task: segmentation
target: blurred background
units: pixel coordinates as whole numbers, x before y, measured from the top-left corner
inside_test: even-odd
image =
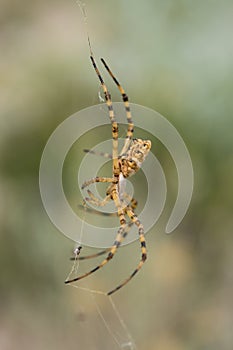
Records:
[[[199,350],[231,350],[233,345],[232,327],[233,323],[232,243],[233,173],[232,139],[233,121],[233,63],[232,22],[233,4],[231,0],[182,1],[161,0],[133,1],[96,1],[86,0],[89,31],[96,57],[105,57],[125,87],[132,101],[154,109],[163,115],[176,127],[188,147],[194,165],[195,185],[191,205],[183,221],[171,236],[164,234],[165,225],[176,196],[177,180],[175,167],[166,149],[158,143],[155,147],[156,154],[163,167],[168,183],[168,198],[165,210],[160,220],[146,236],[149,253],[149,258],[139,275],[112,298],[139,349],[174,350],[192,349]],[[38,180],[40,159],[47,140],[56,127],[70,115],[86,107],[99,103],[98,97],[99,85],[90,62],[85,28],[79,8],[75,1],[55,0],[35,2],[24,0],[0,0],[0,13],[0,167],[1,171],[0,234],[0,349],[77,349],[120,349],[98,314],[99,306],[107,323],[116,334],[120,343],[125,341],[119,322],[114,321],[115,313],[107,298],[95,301],[89,292],[63,285],[72,265],[69,261],[75,243],[61,234],[50,221],[41,202]],[[89,287],[106,291],[117,284],[132,271],[139,259],[139,243],[136,242],[121,249],[112,263],[85,281]],[[110,83],[113,100],[121,100],[114,86]],[[98,259],[81,267],[81,271],[97,263]],[[79,157],[83,157],[81,147]]]

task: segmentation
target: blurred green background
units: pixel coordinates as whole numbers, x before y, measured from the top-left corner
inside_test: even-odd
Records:
[[[167,177],[169,194],[165,212],[159,222],[147,235],[149,258],[139,275],[113,298],[139,349],[174,350],[193,349],[198,350],[233,349],[232,327],[233,323],[232,238],[233,158],[232,154],[233,106],[233,40],[233,1],[204,0],[108,1],[86,1],[89,30],[96,57],[105,57],[129,93],[131,101],[154,109],[165,116],[178,129],[190,152],[194,167],[195,183],[193,198],[187,216],[171,236],[164,235],[164,228],[175,198],[177,187],[176,171],[168,153],[161,145],[157,145],[156,152]],[[30,1],[0,0],[0,112],[1,116],[0,139],[1,196],[0,213],[1,226],[0,263],[1,270],[0,287],[0,349],[92,349],[116,349],[120,348],[105,327],[90,294],[62,284],[71,268],[69,259],[75,244],[60,234],[50,221],[42,205],[38,182],[39,164],[43,149],[50,134],[68,116],[85,107],[98,103],[99,85],[88,58],[89,54],[84,25],[79,9],[75,1],[56,0],[34,2]],[[129,274],[139,259],[139,242],[120,249],[115,260],[88,280],[89,286],[96,289],[108,290]],[[114,313],[108,300],[103,298],[98,304],[104,314],[108,324],[112,325]],[[114,100],[120,100],[117,90],[110,84]],[[112,328],[116,333],[120,331],[117,323]]]

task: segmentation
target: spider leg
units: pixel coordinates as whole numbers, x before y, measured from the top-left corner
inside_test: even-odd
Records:
[[[114,75],[107,64],[103,58],[101,58],[102,63],[117,86],[121,94],[123,102],[125,106],[126,114],[128,125],[127,133],[123,148],[122,149],[120,153],[120,155],[126,153],[129,147],[131,140],[133,136],[134,128],[134,124],[132,118],[129,102],[129,99],[124,89]]]
[[[112,217],[116,217],[117,215],[117,213],[115,212],[111,212],[113,213],[99,211],[93,208],[86,206],[79,204],[78,207],[83,210],[85,210],[90,213],[93,213],[97,215]],[[128,195],[126,197],[130,203],[130,207],[133,209],[135,209],[136,208],[138,203],[137,203],[136,199],[132,198]],[[127,204],[126,205],[127,207]]]
[[[106,195],[106,197],[102,200],[98,199],[89,189],[87,190],[89,197],[85,197],[85,201],[94,205],[99,206],[101,207],[106,205],[109,200],[111,200],[111,194]],[[130,208],[134,209],[137,207],[137,203],[136,199],[135,199],[131,197],[126,193],[123,194],[124,198],[126,198],[130,203]],[[121,206],[126,209],[127,203],[125,203]],[[111,213],[115,216],[117,214],[115,213]]]
[[[118,126],[113,109],[113,107],[110,93],[109,92],[105,83],[104,82],[102,77],[99,71],[95,61],[93,55],[90,56],[92,63],[92,64],[99,79],[105,96],[105,100],[108,108],[109,116],[112,125],[112,129],[113,149],[112,153],[113,163],[113,170],[114,176],[117,180],[119,178],[120,170],[118,158]]]
[[[93,178],[83,183],[81,188],[83,189],[91,184],[99,182],[103,182],[114,183],[115,179],[114,181],[114,178],[102,177],[96,177],[94,178]]]
[[[117,250],[124,238],[124,233],[126,229],[127,225],[125,224],[123,225],[121,225],[119,229],[117,234],[116,239],[107,256],[100,264],[88,272],[75,278],[68,280],[65,281],[65,284],[71,283],[82,279],[90,275],[95,272],[101,268],[111,260],[114,256]]]
[[[137,200],[133,197],[132,197],[128,194],[126,192],[123,194],[124,198],[126,198],[130,203],[131,204],[127,206],[130,207],[132,209],[136,209],[136,208],[138,204]]]
[[[144,231],[143,226],[132,209],[133,208],[128,207],[127,210],[127,214],[132,222],[133,223],[138,227],[140,243],[141,243],[141,253],[142,253],[140,262],[139,263],[136,268],[127,279],[125,279],[122,283],[112,290],[107,293],[107,295],[110,295],[117,291],[128,283],[136,274],[141,268],[146,260],[147,256],[146,244],[144,235]]]
[[[99,152],[87,149],[82,150],[86,153],[89,153],[95,155],[101,156],[105,158],[112,159],[112,155],[108,153],[103,152]]]
[[[83,256],[71,257],[70,259],[71,261],[80,260],[84,260],[94,258],[102,255],[108,252],[111,248],[107,248],[109,249],[105,249],[97,253],[91,255]]]
[[[94,214],[103,216],[107,216],[111,217],[109,216],[116,217],[117,215],[117,213],[115,212],[111,212],[113,213],[99,211],[93,208],[89,207],[84,208],[83,205],[78,205],[79,208],[85,210],[90,213],[94,213]]]
[[[83,205],[79,204],[78,207],[82,210],[84,210],[90,213],[101,216],[113,217],[117,217],[118,216],[117,212],[103,212],[93,208],[86,206],[84,207]],[[130,202],[130,205],[125,204],[124,208],[131,206],[130,207],[130,208],[135,209],[137,206],[137,202],[133,197]],[[97,204],[95,203],[94,203],[95,205]]]
[[[110,248],[106,248],[108,249],[105,249],[97,253],[90,255],[84,256],[80,256],[80,255],[75,257],[71,257],[70,260],[74,261],[75,260],[84,260],[94,258],[102,255],[106,253],[112,249]],[[125,238],[130,230],[131,226],[132,228],[133,223],[131,222],[129,223],[128,223],[123,234],[123,239]]]
[[[93,204],[97,206],[100,206],[101,207],[106,205],[109,200],[111,200],[111,195],[109,194],[102,200],[98,199],[100,198],[95,197],[95,196],[88,188],[87,193],[88,191],[89,199],[87,196],[85,199],[86,202]]]

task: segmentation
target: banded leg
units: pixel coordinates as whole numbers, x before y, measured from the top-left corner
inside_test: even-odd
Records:
[[[120,198],[119,195],[118,188],[117,184],[114,184],[111,189],[111,197],[114,202],[117,209],[117,214],[119,218],[120,222],[120,225],[124,225],[126,224],[125,211],[124,203],[122,203]]]
[[[139,237],[139,238],[141,245],[141,254],[142,252],[141,261],[144,263],[147,258],[147,254],[145,238],[143,225],[142,224],[138,218],[137,216],[132,209],[133,208],[128,207],[126,211],[127,211],[127,214],[132,222],[138,227]]]
[[[114,178],[102,177],[96,177],[94,178],[93,178],[87,181],[82,184],[81,189],[83,189],[91,184],[101,182],[114,183],[115,179],[114,181]]]
[[[124,197],[130,202],[130,205],[128,205],[128,208],[135,209],[136,209],[136,208],[138,204],[137,200],[133,197],[132,197],[126,193],[124,193]]]
[[[94,258],[102,255],[108,252],[111,248],[110,248],[103,250],[97,253],[85,256],[79,256],[71,257],[70,259],[71,261],[80,260],[84,260]]]
[[[93,204],[100,207],[105,206],[111,199],[111,195],[109,194],[102,200],[98,199],[100,198],[95,197],[95,196],[89,189],[87,190],[89,197],[85,197],[85,201],[91,204]]]
[[[147,256],[146,245],[143,226],[132,209],[130,208],[127,209],[127,214],[132,222],[133,223],[138,227],[139,233],[139,237],[141,245],[141,253],[142,253],[140,262],[139,263],[136,268],[130,276],[126,279],[119,285],[115,288],[106,294],[109,295],[110,295],[117,291],[128,283],[136,274],[141,268],[146,260]]]
[[[87,207],[84,208],[84,206],[80,204],[81,205],[78,205],[79,208],[85,210],[90,213],[93,213],[97,215],[112,217],[116,217],[117,216],[117,212],[111,212],[113,213],[99,211],[93,208],[85,206]],[[129,204],[128,207],[130,206],[131,210],[132,209],[136,209],[138,203],[137,202],[134,198],[129,198],[130,202],[130,205]],[[125,208],[126,208],[127,204],[126,204],[122,206]]]
[[[113,163],[113,171],[114,177],[118,179],[119,177],[120,169],[118,159],[118,126],[113,109],[112,100],[111,101],[111,96],[107,88],[99,71],[93,56],[92,54],[90,57],[94,68],[99,79],[103,90],[104,91],[105,99],[108,109],[109,113],[109,117],[112,125],[112,129],[113,149],[112,153]]]
[[[124,89],[114,75],[107,64],[103,58],[101,58],[102,63],[117,86],[121,94],[123,102],[125,106],[126,115],[128,124],[128,128],[126,137],[123,148],[122,149],[120,153],[120,155],[126,153],[129,147],[131,140],[133,136],[134,128],[134,124],[132,120],[131,110],[130,109],[129,100],[127,95]]]
[[[88,189],[87,192],[88,192],[89,198],[87,197],[85,197],[85,201],[94,205],[101,207],[105,206],[111,199],[111,195],[110,193],[106,195],[106,197],[102,200],[101,200],[94,195],[93,192]],[[125,192],[123,197],[130,202],[130,204],[122,202],[122,206],[124,208],[128,207],[127,206],[133,209],[135,209],[137,206],[137,200],[131,197],[126,193]]]
[[[95,258],[104,254],[111,250],[111,248],[106,248],[108,249],[105,249],[97,253],[91,255],[83,256],[78,255],[80,256],[71,257],[70,260],[74,261],[75,260],[83,260]],[[125,238],[130,230],[131,226],[132,228],[133,223],[131,222],[129,223],[128,223],[123,234],[123,239]]]
[[[88,272],[75,278],[68,280],[65,281],[65,284],[71,283],[82,279],[90,275],[101,268],[111,260],[114,256],[117,250],[124,238],[124,233],[126,229],[126,225],[122,225],[119,229],[117,234],[116,239],[107,256],[100,264]]]

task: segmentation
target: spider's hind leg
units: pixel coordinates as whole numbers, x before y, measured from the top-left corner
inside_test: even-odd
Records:
[[[122,283],[112,290],[107,293],[107,295],[110,295],[114,293],[127,284],[136,274],[141,268],[146,260],[147,258],[146,242],[145,241],[144,230],[143,226],[136,215],[133,210],[130,206],[128,206],[126,212],[127,210],[127,215],[128,215],[133,225],[134,223],[138,228],[139,234],[139,238],[141,245],[141,259],[139,263],[135,269],[128,278],[123,281]]]
[[[102,255],[106,253],[111,250],[111,248],[107,248],[97,253],[85,256],[80,256],[80,255],[73,257],[72,257],[69,259],[73,261],[78,260],[84,260],[94,258]],[[128,223],[123,234],[123,238],[125,238],[128,234],[133,224],[131,221],[130,223]]]
[[[98,265],[94,268],[88,272],[75,278],[68,280],[65,281],[65,284],[68,284],[82,279],[92,274],[101,268],[111,260],[114,256],[118,248],[123,240],[125,236],[125,232],[127,229],[127,225],[125,224],[123,225],[121,225],[119,229],[114,243],[110,249],[110,250],[106,258]]]

